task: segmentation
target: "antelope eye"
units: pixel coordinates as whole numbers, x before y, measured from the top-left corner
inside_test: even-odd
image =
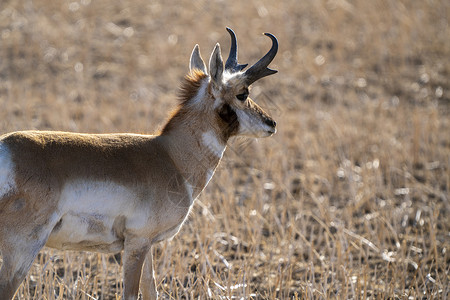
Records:
[[[248,93],[244,93],[236,95],[236,98],[241,101],[245,101],[247,99],[248,95]]]

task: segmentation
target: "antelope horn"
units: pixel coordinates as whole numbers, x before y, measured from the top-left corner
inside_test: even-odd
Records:
[[[245,71],[244,75],[246,76],[246,82],[249,86],[254,82],[266,76],[274,74],[278,72],[277,70],[273,70],[267,67],[271,62],[274,58],[278,50],[278,42],[275,36],[269,33],[263,33],[267,36],[272,39],[272,46],[265,56],[263,57],[249,69]]]
[[[227,60],[225,66],[225,70],[228,70],[234,72],[238,72],[245,68],[248,64],[238,64],[237,55],[237,41],[236,36],[233,30],[227,27],[226,29],[229,33],[231,37],[231,46],[228,59]]]

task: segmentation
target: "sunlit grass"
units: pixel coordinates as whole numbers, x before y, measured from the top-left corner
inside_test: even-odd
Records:
[[[187,223],[173,240],[161,243],[154,247],[157,287],[162,299],[328,299],[332,298],[349,299],[445,299],[449,292],[449,252],[450,122],[449,113],[450,35],[448,21],[450,5],[444,1],[251,1],[232,4],[228,1],[83,1],[64,2],[41,0],[37,1],[3,1],[0,7],[0,132],[29,129],[87,132],[156,132],[175,105],[178,83],[187,71],[190,53],[197,42],[206,61],[216,42],[220,42],[225,56],[228,52],[229,38],[224,26],[231,26],[238,34],[240,63],[254,63],[271,45],[260,33],[271,32],[279,39],[280,49],[272,67],[279,70],[278,74],[257,83],[251,92],[252,98],[270,112],[278,123],[278,133],[273,137],[256,141],[237,139],[232,141],[214,178],[196,203]],[[121,256],[59,251],[44,248],[18,292],[18,299],[119,299],[122,291]]]

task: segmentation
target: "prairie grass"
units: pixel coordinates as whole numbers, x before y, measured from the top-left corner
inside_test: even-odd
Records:
[[[271,32],[279,38],[280,50],[272,65],[279,73],[255,84],[250,96],[276,118],[279,132],[272,138],[257,140],[236,139],[232,141],[213,180],[197,201],[187,223],[173,240],[161,243],[154,247],[157,287],[163,299],[447,299],[449,294],[450,248],[449,196],[450,180],[450,3],[446,1],[334,0],[330,1],[262,0],[234,2],[228,1],[120,1],[90,0],[68,1],[32,0],[3,0],[0,4],[0,132],[30,129],[88,132],[156,132],[175,105],[178,83],[187,71],[191,49],[198,43],[206,60],[216,42],[220,42],[226,58],[230,41],[224,26],[231,26],[238,35],[241,63],[253,63],[269,49],[271,43],[260,32]],[[45,248],[39,255],[17,295],[16,299],[121,299],[121,255],[103,255],[85,252],[63,252]]]

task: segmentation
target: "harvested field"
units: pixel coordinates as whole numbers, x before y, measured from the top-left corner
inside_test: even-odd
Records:
[[[157,288],[162,299],[445,299],[449,296],[450,246],[449,198],[450,180],[450,2],[442,0],[412,1],[364,0],[300,1],[204,1],[82,0],[76,1],[24,0],[3,0],[0,4],[0,133],[26,129],[55,130],[96,133],[123,132],[153,133],[160,129],[171,110],[176,106],[179,82],[188,71],[189,57],[195,44],[199,43],[203,58],[208,59],[215,43],[220,42],[225,58],[230,47],[226,26],[233,28],[239,38],[239,63],[253,63],[269,49],[270,41],[261,32],[271,32],[279,39],[280,49],[271,67],[280,72],[255,83],[250,96],[275,118],[279,132],[271,138],[254,140],[240,138],[232,140],[212,181],[197,201],[187,223],[173,240],[160,243],[154,249]],[[44,247],[17,294],[16,299],[121,299],[121,256],[81,252],[63,252]]]

